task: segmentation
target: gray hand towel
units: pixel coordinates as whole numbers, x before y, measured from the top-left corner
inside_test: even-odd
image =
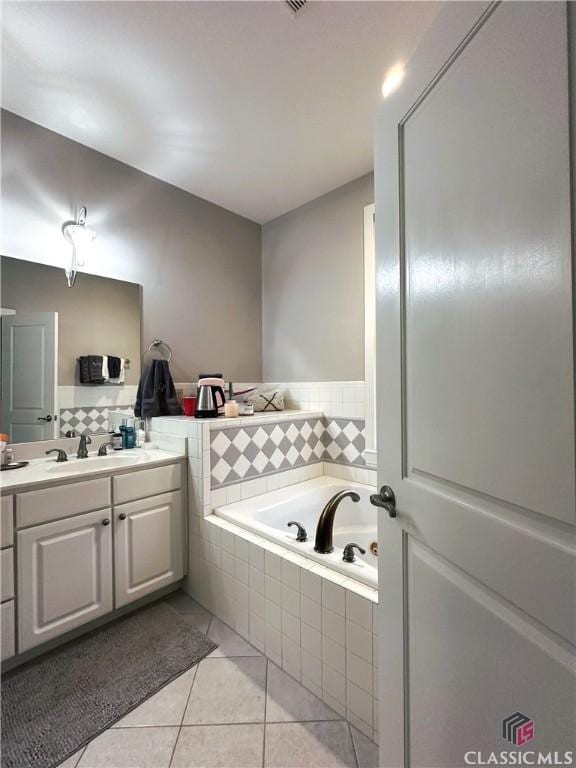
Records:
[[[143,373],[139,384],[134,412],[136,417],[146,418],[161,416],[183,415],[183,410],[177,398],[174,384],[167,360],[153,360]]]

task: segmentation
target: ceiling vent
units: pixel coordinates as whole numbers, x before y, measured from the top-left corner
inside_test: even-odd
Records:
[[[307,0],[285,0],[286,5],[290,8],[294,15],[298,14],[304,7],[306,4]]]

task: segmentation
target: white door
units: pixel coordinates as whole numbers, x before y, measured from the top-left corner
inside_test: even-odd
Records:
[[[183,517],[181,492],[177,491],[130,503],[120,505],[115,508],[115,565],[116,607],[122,606],[181,579],[183,575]]]
[[[26,442],[53,439],[58,436],[57,408],[57,364],[58,344],[57,340],[58,316],[56,312],[20,313],[1,317],[2,329],[2,431],[9,434],[11,442]]]
[[[535,760],[531,752],[552,753],[553,764],[572,765],[575,733],[575,513],[573,278],[571,219],[569,65],[566,3],[510,3],[486,5],[449,4],[408,68],[404,85],[381,108],[376,144],[377,330],[379,482],[393,488],[396,509],[379,508],[380,570],[379,638],[380,644],[379,716],[380,766],[442,767]]]
[[[17,535],[19,653],[73,629],[113,610],[112,573],[112,538],[111,509],[103,509],[19,531]]]

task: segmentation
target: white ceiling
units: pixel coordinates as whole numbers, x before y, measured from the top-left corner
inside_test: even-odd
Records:
[[[438,2],[310,2],[296,18],[281,0],[234,2],[4,2],[2,53],[3,107],[148,173],[256,221],[265,222],[371,170],[374,119],[384,72],[398,61],[406,62],[439,9]]]

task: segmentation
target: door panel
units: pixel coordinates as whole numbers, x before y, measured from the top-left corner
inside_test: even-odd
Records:
[[[115,526],[116,604],[119,607],[183,578],[183,521],[181,492],[174,492],[115,507]]]
[[[575,524],[572,353],[570,235],[570,179],[568,117],[568,85],[565,9],[554,11],[539,3],[519,36],[513,32],[517,19],[529,13],[506,6],[498,9],[439,83],[402,126],[401,160],[404,169],[405,271],[407,283],[405,311],[406,411],[407,473],[443,480],[486,496]],[[544,118],[535,120],[534,109]]]
[[[106,509],[19,531],[17,535],[18,559],[19,652],[24,651],[107,613],[112,610],[112,546],[111,525],[102,523],[111,519],[111,509]]]
[[[2,430],[10,435],[11,442],[27,442],[57,438],[56,382],[57,376],[57,332],[58,314],[53,312],[41,313],[19,313],[2,317]]]
[[[414,683],[409,692],[410,720],[414,725],[411,735],[411,759],[414,766],[461,766],[467,750],[491,752],[501,733],[503,719],[519,710],[524,712],[526,708],[535,722],[536,737],[529,747],[544,752],[553,751],[572,741],[574,724],[568,717],[558,718],[557,712],[570,712],[574,702],[573,657],[553,634],[531,624],[521,612],[506,604],[495,594],[418,542],[411,540],[408,546],[408,593],[410,636],[410,678]],[[441,762],[430,762],[430,755],[442,755]]]
[[[576,606],[573,304],[567,8],[565,3],[518,3],[448,5],[408,68],[404,86],[381,110],[376,148],[377,352],[379,481],[394,488],[398,517],[379,516],[380,745],[381,766],[462,766],[466,751],[574,750]],[[511,744],[503,737],[502,720],[518,711],[535,721],[535,734],[528,746]]]

